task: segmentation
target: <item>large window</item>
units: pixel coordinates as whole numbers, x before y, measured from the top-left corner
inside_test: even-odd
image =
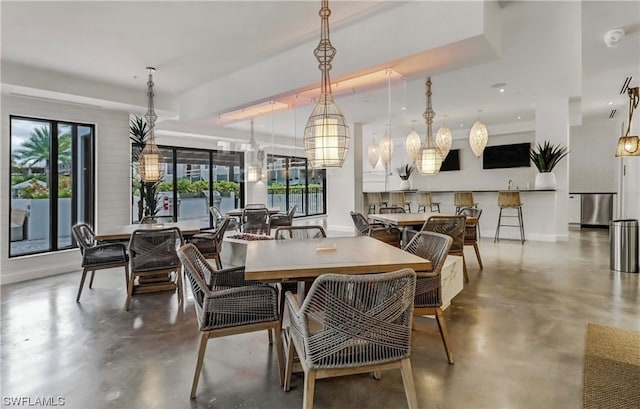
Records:
[[[244,205],[243,193],[244,189],[243,175],[244,157],[241,152],[217,151],[187,148],[167,147],[159,147],[166,163],[164,179],[155,186],[156,191],[155,198],[157,202],[155,206],[157,216],[171,216],[177,220],[199,220],[202,227],[210,227],[212,222],[209,207],[215,205],[224,213]],[[139,184],[134,183],[134,195],[132,199],[132,222],[139,221]]]
[[[71,226],[79,221],[94,225],[94,136],[95,130],[93,125],[11,116],[10,120],[11,148],[11,166],[10,244],[9,257],[60,250],[72,247]]]
[[[305,158],[268,155],[268,206],[278,208],[282,211],[287,211],[291,206],[296,205],[295,217],[325,214],[326,210],[326,171],[322,169],[312,169]]]

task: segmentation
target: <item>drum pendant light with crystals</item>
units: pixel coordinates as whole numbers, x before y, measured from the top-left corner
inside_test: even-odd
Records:
[[[640,156],[640,140],[639,136],[630,135],[633,115],[633,111],[637,108],[640,99],[639,92],[639,87],[627,88],[628,95],[630,99],[629,104],[629,112],[627,129],[625,135],[619,138],[615,155],[616,157],[625,156]]]
[[[334,102],[331,87],[329,72],[331,68],[331,63],[336,53],[336,49],[332,45],[329,38],[329,17],[331,12],[328,6],[328,0],[322,0],[319,14],[321,18],[321,38],[319,44],[313,52],[319,63],[319,68],[322,73],[321,80],[321,93],[319,101],[313,110],[307,122],[304,133],[304,148],[311,167],[317,168],[342,167],[347,155],[349,147],[349,129],[343,114]]]
[[[472,150],[475,155],[479,158],[482,154],[487,144],[488,140],[488,131],[486,126],[480,121],[476,121],[471,129],[469,138],[469,142]]]
[[[427,130],[425,143],[416,161],[416,166],[419,172],[424,175],[433,175],[439,173],[443,158],[438,148],[432,140],[432,123],[436,113],[432,110],[431,99],[431,86],[432,82],[430,77],[427,78],[426,86],[427,108],[423,115],[426,125]]]
[[[435,142],[436,146],[440,149],[441,154],[443,158],[446,158],[451,148],[452,144],[452,134],[449,128],[443,123],[442,127],[437,131],[435,138]]]
[[[155,142],[154,128],[157,117],[154,110],[154,104],[153,99],[154,95],[153,88],[154,84],[152,75],[155,70],[153,67],[146,67],[149,71],[147,85],[148,89],[147,93],[148,99],[148,110],[145,116],[149,129],[147,142],[139,157],[138,170],[141,181],[147,183],[153,183],[158,182],[163,179],[164,174],[163,163],[164,160]]]

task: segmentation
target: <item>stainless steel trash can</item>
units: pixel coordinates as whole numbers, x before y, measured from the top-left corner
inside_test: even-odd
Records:
[[[610,242],[610,269],[615,271],[629,273],[638,273],[638,220],[630,219],[614,220],[610,222],[609,234]]]

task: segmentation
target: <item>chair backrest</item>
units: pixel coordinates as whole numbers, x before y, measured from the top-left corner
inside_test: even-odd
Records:
[[[431,206],[432,204],[432,196],[431,192],[418,192],[417,195],[417,202],[418,206]]]
[[[295,212],[297,208],[297,205],[294,205],[290,207],[287,213],[287,216],[292,223],[293,219]]]
[[[177,249],[177,255],[184,268],[185,278],[190,282],[193,295],[196,305],[197,316],[200,319],[202,315],[203,302],[206,296],[213,292],[207,286],[205,277],[211,275],[215,271],[194,244],[187,244]]]
[[[412,269],[403,269],[395,272],[363,275],[323,274],[315,280],[300,309],[301,316],[307,324],[302,327],[292,324],[293,335],[303,339],[304,351],[302,357],[310,368],[331,368],[348,367],[396,361],[410,356],[411,332],[416,275]]]
[[[323,227],[318,225],[309,225],[307,226],[292,226],[280,227],[275,230],[274,236],[276,240],[297,239],[326,238],[326,233]]]
[[[514,207],[518,207],[522,206],[520,198],[520,191],[498,191],[498,206],[502,208]]]
[[[473,193],[469,191],[459,191],[454,193],[454,205],[457,207],[473,207],[475,203],[473,197]]]
[[[368,223],[366,218],[360,213],[351,211],[350,214],[354,223],[354,224],[360,235],[369,235],[370,229],[369,223]]]
[[[181,232],[176,226],[171,228],[155,229],[140,229],[133,232],[130,239],[129,246],[131,261],[131,271],[149,271],[176,268],[180,266],[180,261],[177,256],[177,248],[181,246],[184,242]]]
[[[430,231],[448,235],[454,240],[451,247],[451,251],[462,251],[464,247],[464,242],[466,223],[466,216],[445,216],[437,215],[431,217],[426,221],[421,230],[426,231]]]
[[[229,217],[224,217],[218,222],[216,226],[213,234],[214,236],[214,240],[218,249],[221,249],[222,244],[224,237],[224,235],[231,220]]]
[[[379,210],[379,214],[389,214],[406,213],[404,207],[396,206],[391,206],[387,207],[380,207]]]
[[[452,244],[453,240],[449,235],[428,231],[419,231],[413,238],[403,249],[408,252],[428,260],[432,262],[432,268],[431,273],[435,273],[440,274],[443,266]]]
[[[95,246],[96,242],[95,235],[93,231],[89,225],[85,223],[79,223],[72,226],[72,233],[74,238],[78,244],[82,254],[84,255],[85,249]]]
[[[167,223],[171,223],[175,222],[175,220],[173,216],[154,216],[146,215],[148,216],[144,216],[140,222],[142,224],[150,224]]]
[[[246,204],[245,209],[265,209],[267,208],[265,204],[258,203],[254,203],[252,204]]]
[[[480,217],[482,213],[482,209],[474,208],[465,208],[461,208],[457,215],[462,215],[468,218],[475,218],[476,220],[473,224],[467,220],[466,222],[465,237],[465,241],[472,242],[477,240],[477,225]]]
[[[366,195],[368,204],[377,206],[381,205],[382,201],[382,197],[380,192],[367,192]]]
[[[261,234],[269,234],[270,232],[268,220],[269,216],[268,211],[265,207],[259,208],[248,208],[244,207],[242,214],[242,230],[244,233]]]
[[[405,197],[405,193],[403,192],[390,192],[390,201],[391,205],[404,207],[404,205],[406,202]]]
[[[212,206],[208,208],[212,216],[216,223],[217,224],[220,220],[224,218],[223,214],[221,212],[218,208],[217,206]]]
[[[482,209],[470,207],[463,207],[465,208],[461,208],[457,214],[458,215],[462,215],[466,217],[470,217],[474,218],[479,219],[482,213]]]

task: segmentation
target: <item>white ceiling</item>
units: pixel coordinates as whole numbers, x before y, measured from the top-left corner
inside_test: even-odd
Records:
[[[262,132],[299,137],[313,102],[294,98],[302,90],[316,87],[320,77],[312,52],[319,40],[319,1],[225,1],[171,2],[131,1],[16,2],[1,1],[1,15],[3,91],[141,112],[145,104],[146,65],[156,67],[155,79],[158,111],[176,117],[158,126],[199,134],[220,135],[250,128],[248,120],[219,127],[215,120],[221,112],[275,98],[296,105],[287,111],[255,119]],[[338,50],[331,78],[338,79],[389,66],[406,78],[391,83],[391,134],[402,139],[415,120],[416,128],[424,129],[422,114],[425,108],[424,81],[427,74],[433,78],[433,103],[438,127],[443,118],[452,129],[466,132],[478,117],[492,129],[531,130],[536,106],[551,98],[569,98],[582,117],[607,118],[612,107],[619,109],[615,121],[622,122],[626,115],[627,96],[617,94],[626,76],[633,76],[636,87],[640,78],[640,1],[479,2],[423,1],[331,1],[331,40]],[[385,80],[368,88],[337,96],[337,103],[349,121],[364,123],[365,134],[382,133],[388,120],[388,90]],[[603,39],[605,31],[622,26],[628,33],[616,48],[606,48]],[[507,84],[502,94],[490,86],[503,82]]]

